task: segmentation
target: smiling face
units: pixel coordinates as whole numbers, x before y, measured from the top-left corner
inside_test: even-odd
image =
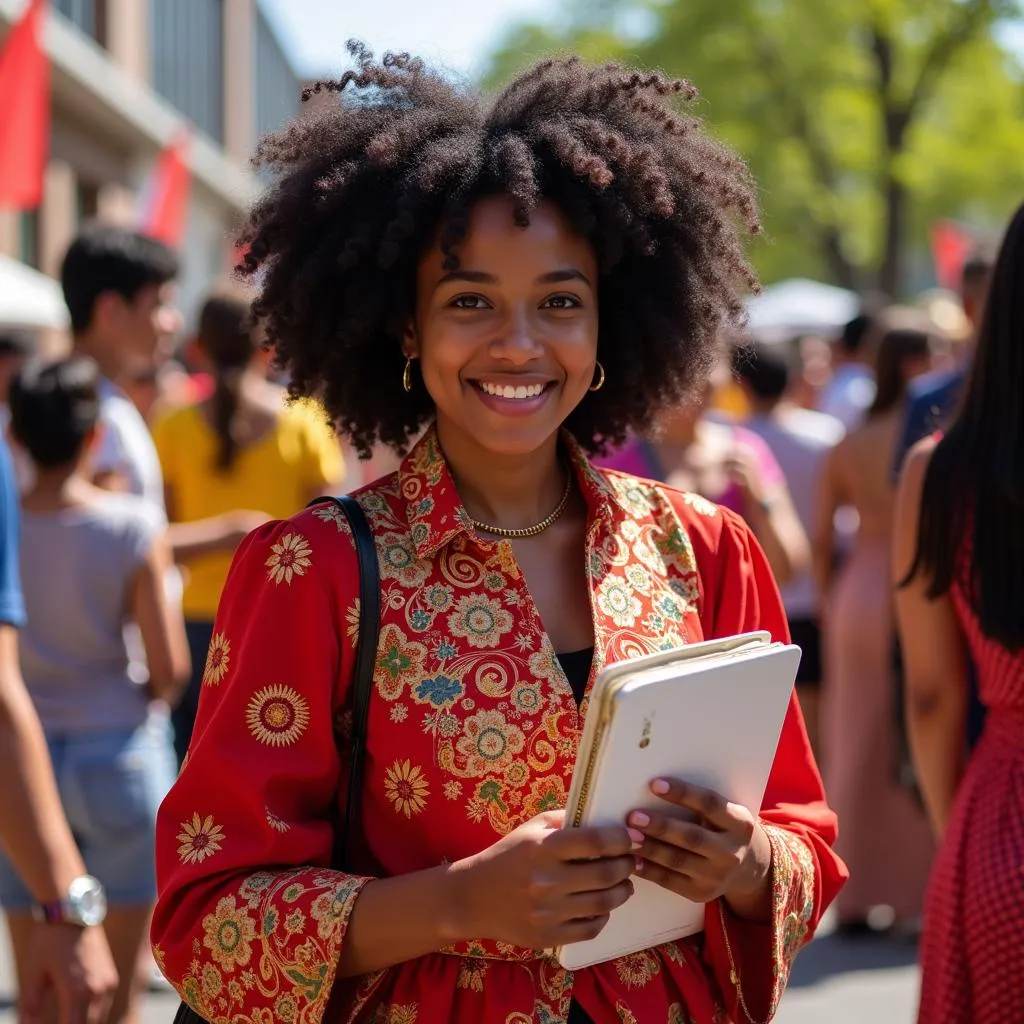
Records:
[[[467,236],[458,247],[459,270],[445,271],[443,254],[435,246],[422,257],[417,272],[415,318],[406,335],[406,354],[418,359],[423,381],[436,406],[439,436],[445,441],[472,445],[494,455],[524,455],[536,450],[555,437],[560,426],[582,399],[594,380],[598,330],[596,257],[589,243],[574,232],[559,209],[545,202],[532,212],[528,228],[514,224],[512,200],[501,196],[482,199],[472,209]]]

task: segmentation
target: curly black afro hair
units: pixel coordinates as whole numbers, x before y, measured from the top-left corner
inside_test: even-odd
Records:
[[[516,221],[524,226],[541,199],[555,203],[594,248],[599,266],[599,354],[608,381],[601,390],[588,394],[566,423],[579,442],[592,453],[648,427],[658,410],[685,398],[706,376],[722,327],[742,317],[742,294],[757,283],[742,249],[742,229],[760,231],[754,185],[742,160],[704,134],[700,122],[673,109],[698,95],[688,83],[611,64],[593,68],[574,58],[545,60],[519,76],[492,100],[461,88],[407,55],[386,54],[379,63],[360,43],[348,43],[355,66],[336,81],[319,82],[305,93],[339,94],[320,109],[261,141],[254,162],[277,173],[276,183],[255,206],[239,240],[248,250],[238,271],[260,286],[254,314],[261,317],[294,396],[318,396],[332,421],[364,456],[378,440],[400,452],[433,414],[433,403],[419,379],[410,395],[402,389],[402,332],[412,314],[416,265],[426,248],[439,242],[452,270],[473,202],[484,195],[507,194],[514,200]]]

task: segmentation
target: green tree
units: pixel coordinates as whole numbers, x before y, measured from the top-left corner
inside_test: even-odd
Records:
[[[702,90],[698,109],[713,131],[744,154],[760,184],[767,237],[752,252],[765,281],[796,274],[827,278],[848,287],[900,296],[908,283],[910,255],[924,252],[928,225],[938,217],[959,218],[992,232],[1024,195],[1024,67],[1001,42],[1024,15],[1019,0],[562,0],[561,21],[552,26],[523,25],[511,30],[493,56],[487,80],[492,87],[540,55],[571,50],[591,59],[613,59],[659,68],[691,80]]]

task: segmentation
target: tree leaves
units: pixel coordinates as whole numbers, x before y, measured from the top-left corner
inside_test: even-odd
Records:
[[[1022,17],[1020,0],[668,0],[600,0],[600,10],[579,0],[563,0],[559,28],[523,25],[511,31],[493,57],[487,82],[496,85],[541,55],[572,50],[591,60],[620,59],[691,79],[702,91],[698,110],[713,131],[745,155],[760,185],[767,234],[752,253],[765,281],[800,274],[866,289],[880,287],[895,294],[930,283],[927,228],[938,217],[967,220],[984,233],[995,234],[1024,192],[1024,68],[997,41],[1001,19]],[[652,29],[645,35],[624,39],[621,25]]]

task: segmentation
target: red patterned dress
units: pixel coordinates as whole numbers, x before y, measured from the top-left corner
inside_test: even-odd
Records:
[[[791,706],[761,812],[773,848],[773,919],[766,925],[737,920],[721,903],[709,904],[704,934],[570,974],[546,953],[485,939],[470,941],[362,978],[334,980],[350,913],[369,877],[329,870],[333,825],[346,771],[335,733],[344,720],[358,618],[358,570],[348,523],[336,509],[321,507],[254,532],[237,552],[217,618],[190,757],[160,812],[156,844],[160,896],[153,923],[155,955],[162,970],[194,1008],[210,1021],[306,1024],[326,1022],[550,1024],[564,1022],[573,998],[596,1024],[722,1024],[771,1018],[782,996],[794,957],[841,886],[846,871],[831,849],[836,832],[795,701]],[[543,810],[564,806],[588,702],[577,705],[508,543],[482,541],[472,530],[433,432],[427,433],[395,473],[356,494],[374,530],[382,576],[381,626],[366,753],[362,837],[384,876],[431,868],[477,853]],[[592,466],[567,437],[577,483],[588,507],[585,568],[592,597],[594,660],[587,691],[604,664],[657,649],[762,628],[783,639],[788,631],[779,597],[762,552],[739,517],[691,495]]]
[[[1013,653],[983,635],[969,600],[968,559],[965,551],[958,580],[951,589],[951,598],[977,674],[980,697],[988,710],[985,728],[958,789],[953,811],[933,868],[926,905],[922,952],[923,975],[918,1024],[1020,1024],[1024,1019],[1024,652]]]

